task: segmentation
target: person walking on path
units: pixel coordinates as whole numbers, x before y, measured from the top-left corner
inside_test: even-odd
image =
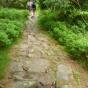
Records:
[[[36,5],[34,0],[29,0],[27,3],[27,5],[31,15],[31,18],[35,17],[35,15]]]

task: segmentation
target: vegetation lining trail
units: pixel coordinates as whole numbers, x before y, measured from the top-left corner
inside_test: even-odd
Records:
[[[39,16],[39,24],[42,30],[43,29],[48,31],[46,32],[49,32],[60,44],[61,42],[61,45],[65,46],[65,47],[68,53],[69,52],[74,58],[75,56],[75,60],[77,60],[84,68],[88,69],[88,32],[87,28],[88,20],[88,11],[87,13],[88,9],[87,8],[83,9],[83,8],[80,10],[78,4],[76,4],[70,0],[60,0],[62,1],[58,0],[56,1],[52,0],[48,1],[49,0],[46,0],[43,2],[46,7],[43,11],[42,10]],[[84,6],[82,5],[86,3],[78,0],[76,1],[79,1],[80,6],[82,7]]]
[[[24,32],[24,34],[21,42],[13,47],[11,55],[12,59],[12,62],[10,68],[10,72],[8,76],[8,81],[5,87],[6,88],[22,88],[29,87],[32,85],[35,88],[34,86],[38,86],[40,88],[42,88],[41,85],[39,85],[39,82],[43,83],[44,87],[45,88],[47,88],[52,85],[50,84],[53,82],[57,79],[56,72],[57,74],[57,66],[62,65],[69,66],[74,74],[72,74],[75,80],[76,86],[75,88],[77,87],[80,88],[87,88],[88,78],[87,80],[88,75],[86,71],[85,71],[76,63],[72,60],[71,59],[71,58],[64,50],[57,42],[53,40],[49,37],[47,35],[45,32],[39,30],[37,26],[36,20],[34,19],[35,20],[30,20],[28,23],[27,29]],[[37,85],[36,83],[37,80]],[[62,69],[61,67],[60,69]],[[30,83],[31,85],[29,85]]]
[[[9,47],[14,44],[19,37],[20,37],[23,30],[24,29],[25,21],[26,20],[28,15],[28,11],[24,10],[20,10],[8,8],[0,8],[0,79],[3,79],[5,76],[6,71],[8,64],[9,62],[10,64],[9,50],[11,49],[7,47]]]

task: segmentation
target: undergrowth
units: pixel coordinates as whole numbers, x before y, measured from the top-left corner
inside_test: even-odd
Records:
[[[25,27],[25,23],[27,19],[28,13],[28,11],[24,10],[13,9],[9,8],[0,8],[0,79],[1,79],[5,76],[5,72],[8,65],[10,61],[10,58],[8,54],[9,52],[9,47],[14,44],[16,43],[16,41],[21,35]]]
[[[40,14],[39,17],[38,22],[40,26],[40,28],[45,30],[49,32],[57,41],[61,43],[61,45],[64,45],[68,53],[69,52],[74,58],[74,59],[78,61],[78,62],[82,64],[82,66],[88,69],[88,24],[87,26],[88,20],[88,12],[82,11],[84,12],[80,11],[82,12],[79,11],[76,13],[71,14],[64,18],[63,16],[59,14],[59,15],[54,12],[54,13],[49,11],[49,10],[47,11],[42,11],[44,12]],[[81,16],[83,16],[86,20],[85,19],[86,23],[86,25],[82,18]],[[68,19],[70,20],[65,20]]]

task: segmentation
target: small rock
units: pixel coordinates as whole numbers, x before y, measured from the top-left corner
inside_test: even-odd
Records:
[[[12,62],[11,67],[11,71],[12,73],[17,72],[22,72],[23,70],[22,66],[23,64],[19,62]]]
[[[24,77],[25,76],[24,72],[17,72],[13,74],[13,79],[17,81],[24,80],[23,76]]]
[[[28,67],[27,67],[23,65],[22,67],[25,72],[28,72]]]
[[[29,53],[31,54],[28,54],[28,57],[31,57],[29,58],[33,57],[33,54]]]

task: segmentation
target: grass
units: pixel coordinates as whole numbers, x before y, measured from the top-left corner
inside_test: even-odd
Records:
[[[7,68],[10,62],[9,51],[9,49],[0,49],[0,80],[4,78],[6,73],[6,66]]]
[[[73,75],[77,84],[80,85],[81,81],[80,74],[79,72],[73,72]]]
[[[9,56],[10,50],[10,46],[15,45],[21,36],[25,27],[25,23],[27,19],[28,13],[28,11],[26,10],[22,10],[10,8],[1,8],[0,13],[0,80],[4,78],[7,72],[9,63],[10,63],[10,54]]]

